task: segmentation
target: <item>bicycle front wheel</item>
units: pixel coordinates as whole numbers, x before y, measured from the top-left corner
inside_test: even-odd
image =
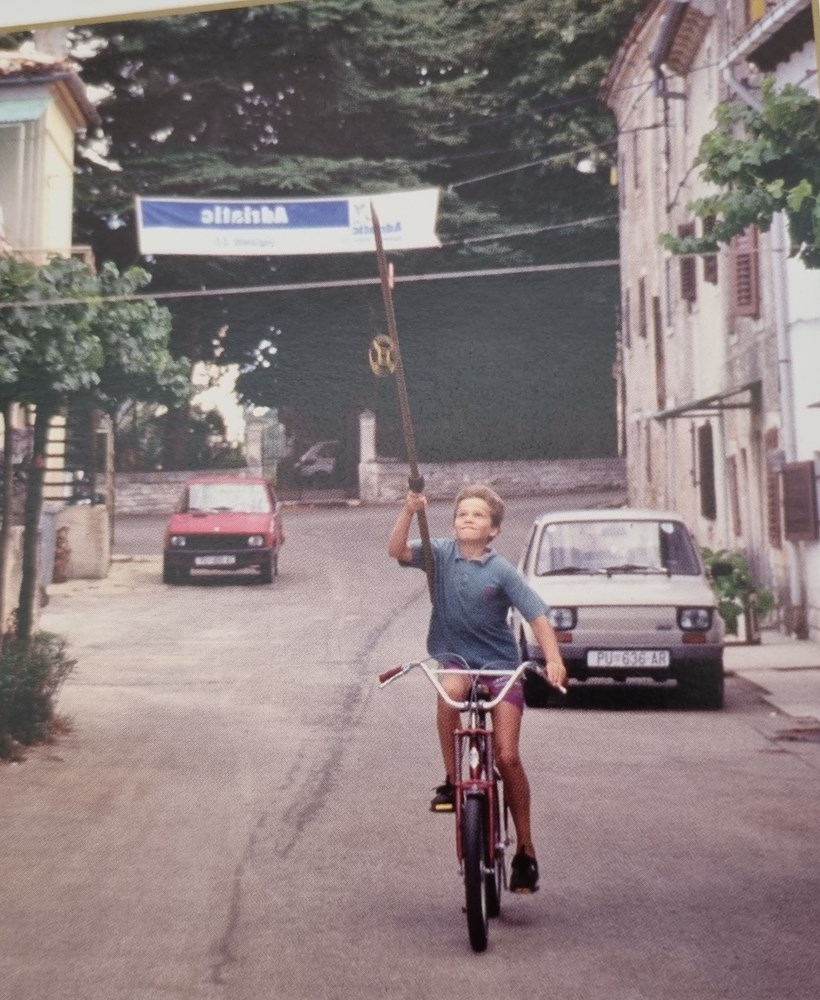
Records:
[[[499,846],[503,832],[500,823],[500,814],[499,795],[495,796],[495,821],[494,825],[497,844],[488,845],[489,870],[485,874],[487,909],[489,918],[495,918],[500,915],[501,905],[501,893],[504,880],[504,858],[503,849]]]
[[[486,950],[488,938],[487,880],[485,870],[485,801],[482,796],[474,795],[467,798],[462,809],[462,839],[467,922],[470,943],[474,951],[479,952]]]

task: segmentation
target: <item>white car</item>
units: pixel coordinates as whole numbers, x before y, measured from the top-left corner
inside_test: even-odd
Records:
[[[670,512],[636,509],[570,511],[545,514],[536,519],[519,564],[519,571],[550,607],[550,616],[571,681],[580,682],[600,677],[623,681],[635,677],[647,677],[660,681],[675,680],[705,707],[722,708],[724,695],[723,645],[725,628],[696,543],[678,515]],[[529,627],[517,614],[512,618],[524,659],[544,659]]]
[[[340,451],[340,442],[336,440],[319,441],[308,449],[294,465],[295,470],[303,480],[315,483],[327,482],[335,475]]]

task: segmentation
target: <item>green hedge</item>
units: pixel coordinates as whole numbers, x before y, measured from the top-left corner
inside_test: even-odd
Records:
[[[63,683],[77,663],[67,655],[65,639],[52,633],[41,632],[35,634],[29,643],[15,639],[7,639],[0,651],[0,759],[18,755],[20,745],[25,746],[48,740],[56,725],[56,697]]]

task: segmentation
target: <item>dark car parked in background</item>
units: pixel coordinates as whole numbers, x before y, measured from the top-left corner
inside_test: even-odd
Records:
[[[186,484],[176,510],[169,520],[165,534],[163,560],[163,582],[172,583],[188,580],[192,571],[221,572],[257,569],[262,583],[270,583],[278,571],[278,557],[284,538],[281,508],[273,489],[265,479],[253,477],[215,476],[194,478]]]

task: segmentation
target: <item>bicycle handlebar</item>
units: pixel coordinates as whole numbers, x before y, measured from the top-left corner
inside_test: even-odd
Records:
[[[380,686],[384,686],[399,675],[405,672],[405,667],[400,665],[392,668],[379,675],[378,678]]]
[[[470,708],[471,700],[457,701],[450,696],[438,679],[439,675],[451,674],[474,679],[481,677],[508,677],[507,681],[495,698],[488,700],[477,700],[478,705],[485,710],[491,710],[503,701],[513,686],[526,670],[532,670],[547,678],[541,664],[536,661],[524,661],[513,671],[489,667],[477,669],[467,668],[447,668],[439,665],[437,669],[427,665],[431,663],[439,664],[438,660],[432,657],[423,660],[410,661],[383,672],[378,678],[381,688],[415,668],[420,667],[441,697],[450,706],[462,711]],[[552,685],[563,694],[568,693],[565,687]]]

